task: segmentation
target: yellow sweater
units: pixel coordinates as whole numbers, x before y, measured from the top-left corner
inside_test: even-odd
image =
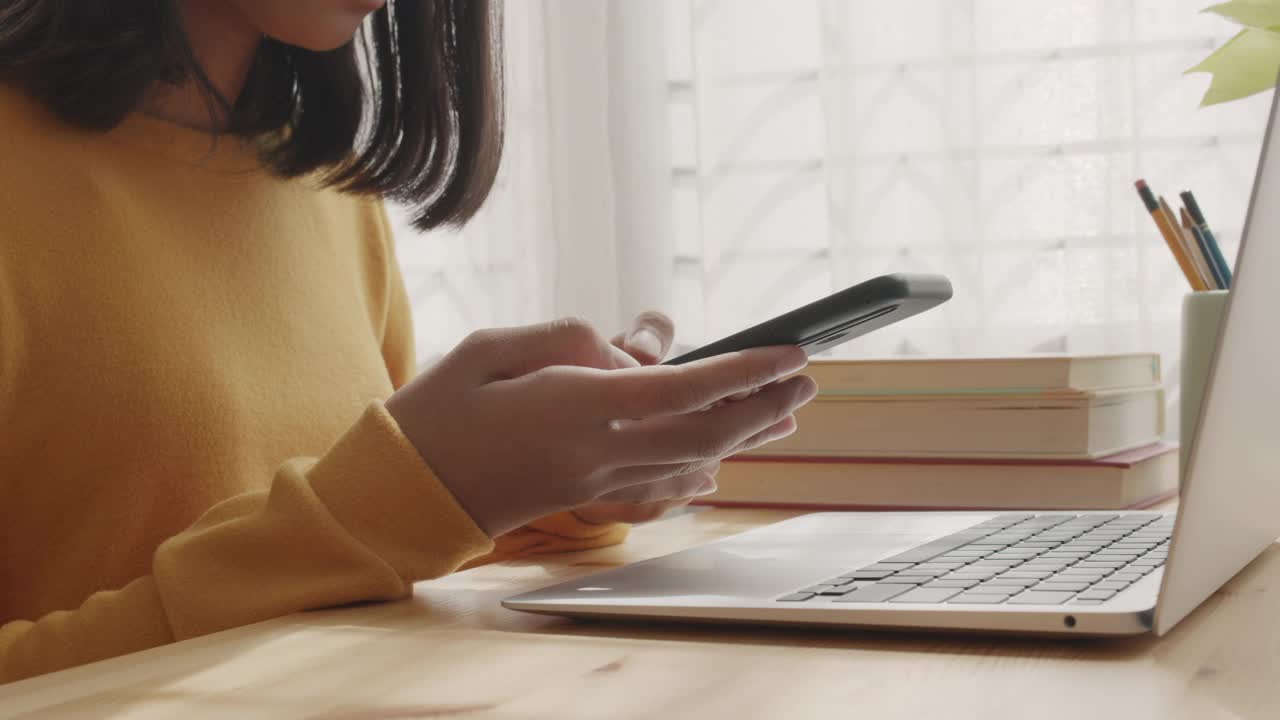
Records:
[[[526,552],[578,549],[618,542],[626,527],[585,525],[565,513],[490,542],[407,442],[380,402],[414,373],[409,307],[380,203],[273,177],[260,169],[250,148],[228,137],[214,145],[202,134],[136,115],[106,135],[73,129],[15,90],[0,85],[0,683],[309,608],[405,596],[415,581],[446,574],[471,561]]]

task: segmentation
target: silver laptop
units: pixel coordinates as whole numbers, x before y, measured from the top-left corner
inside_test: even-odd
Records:
[[[1275,324],[1280,294],[1280,142],[1274,142],[1280,96],[1277,92],[1257,173],[1231,295],[1196,432],[1192,444],[1178,515],[1150,512],[817,513],[796,518],[691,549],[510,598],[503,605],[516,610],[589,617],[1095,635],[1164,634],[1280,536],[1280,384],[1273,373],[1280,367],[1280,335]]]

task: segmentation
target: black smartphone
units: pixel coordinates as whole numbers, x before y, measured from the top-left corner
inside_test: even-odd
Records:
[[[952,297],[952,285],[945,276],[924,274],[890,274],[868,280],[667,361],[667,365],[677,365],[725,353],[756,347],[780,345],[799,345],[812,355],[937,306]]]

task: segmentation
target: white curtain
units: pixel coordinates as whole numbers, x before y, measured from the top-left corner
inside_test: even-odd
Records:
[[[1232,35],[1233,26],[1199,12],[1205,0],[513,0],[507,3],[509,134],[502,179],[482,217],[459,234],[401,238],[400,255],[414,299],[421,358],[428,362],[474,328],[580,314],[612,334],[636,311],[653,306],[674,316],[681,345],[698,344],[868,277],[891,271],[938,272],[951,277],[957,294],[945,307],[840,348],[842,356],[956,355],[1157,350],[1164,356],[1166,378],[1177,381],[1178,307],[1185,285],[1131,185],[1140,176],[1168,198],[1191,187],[1232,257],[1238,240],[1266,116],[1265,96],[1204,110],[1196,108],[1207,79],[1181,73]]]
[[[586,318],[609,336],[623,329],[630,318],[648,308],[679,315],[672,291],[674,246],[667,134],[668,61],[663,42],[665,17],[656,3],[590,0],[506,2],[506,79],[508,108],[506,148],[497,186],[480,215],[461,231],[416,236],[399,213],[392,213],[398,236],[398,253],[413,302],[419,359],[426,364],[443,354],[468,332],[480,327],[531,323],[568,315]]]

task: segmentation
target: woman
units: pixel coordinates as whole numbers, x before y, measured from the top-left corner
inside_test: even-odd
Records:
[[[464,222],[480,206],[493,180],[502,141],[494,10],[481,0],[378,3],[373,0],[6,0],[0,3],[0,484],[0,681],[7,681],[309,608],[406,596],[412,582],[448,573],[465,564],[527,552],[579,549],[620,541],[625,525],[711,488],[718,459],[793,431],[792,411],[816,392],[809,378],[772,382],[805,364],[798,348],[766,348],[676,368],[650,367],[670,345],[670,325],[659,315],[641,317],[623,353],[577,321],[477,332],[433,368],[415,378],[408,302],[392,253],[381,196],[407,204],[421,229]]]

